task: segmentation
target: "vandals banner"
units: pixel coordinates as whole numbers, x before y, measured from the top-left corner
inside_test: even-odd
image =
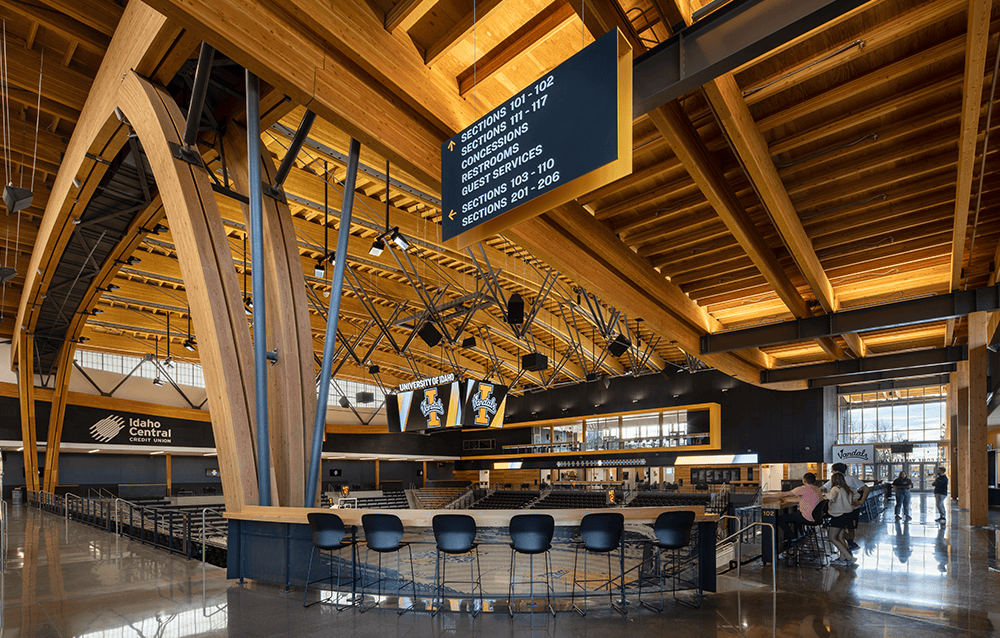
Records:
[[[857,464],[860,463],[875,463],[875,446],[872,444],[863,444],[861,445],[833,445],[832,452],[833,463]]]

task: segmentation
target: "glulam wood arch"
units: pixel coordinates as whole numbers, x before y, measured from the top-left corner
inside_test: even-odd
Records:
[[[231,252],[206,169],[173,157],[170,144],[180,145],[185,119],[171,96],[134,72],[128,72],[119,86],[117,105],[139,138],[154,176],[166,216],[175,241],[204,373],[227,510],[236,511],[258,500],[254,438],[254,376],[252,348],[239,282],[232,263]]]

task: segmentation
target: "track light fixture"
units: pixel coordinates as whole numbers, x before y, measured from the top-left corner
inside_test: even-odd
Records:
[[[398,226],[390,231],[389,239],[395,244],[402,250],[405,251],[409,249],[410,245],[406,239],[399,231]]]
[[[385,244],[381,236],[379,236],[374,240],[368,254],[374,257],[379,257],[385,249]]]
[[[185,349],[189,351],[193,351],[197,348],[194,340],[192,337],[188,337],[182,344]]]
[[[245,314],[248,316],[252,315],[253,309],[253,300],[251,294],[246,293],[243,298],[243,303],[245,310]]]
[[[106,288],[105,287],[105,291],[110,292],[112,292],[120,289],[121,288],[117,285],[113,284],[108,284]]]
[[[317,278],[325,278],[325,267],[323,258],[317,259],[314,269],[314,276]]]
[[[162,387],[163,386],[163,382],[159,376],[156,376],[152,382],[153,385],[158,387]]]

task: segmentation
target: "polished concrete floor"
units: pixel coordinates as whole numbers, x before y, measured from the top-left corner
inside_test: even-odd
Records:
[[[969,529],[964,512],[952,508],[947,525],[936,524],[932,498],[914,496],[912,522],[895,523],[890,509],[881,521],[862,525],[857,568],[778,567],[778,593],[771,593],[770,570],[749,565],[740,581],[730,576],[720,576],[720,593],[707,595],[698,611],[671,604],[660,615],[632,604],[627,617],[593,604],[586,618],[571,613],[506,615],[486,613],[474,619],[468,614],[411,612],[399,617],[393,610],[376,609],[361,615],[352,608],[339,613],[324,604],[303,610],[300,591],[284,594],[276,587],[227,581],[223,570],[167,554],[56,516],[23,507],[9,508],[9,548],[0,580],[2,591],[0,637],[147,637],[228,636],[267,637],[350,636],[363,637],[486,636],[493,638],[539,636],[623,638],[627,636],[778,636],[806,638],[833,636],[872,636],[912,638],[927,636],[1000,636],[1000,578],[996,552],[1000,514],[992,511],[990,529]]]

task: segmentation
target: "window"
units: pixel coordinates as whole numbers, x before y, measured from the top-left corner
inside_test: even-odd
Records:
[[[924,442],[935,443],[945,440],[946,402],[946,386],[935,386],[843,395],[838,396],[839,420],[838,442],[845,444],[895,443],[905,442],[916,443]]]

